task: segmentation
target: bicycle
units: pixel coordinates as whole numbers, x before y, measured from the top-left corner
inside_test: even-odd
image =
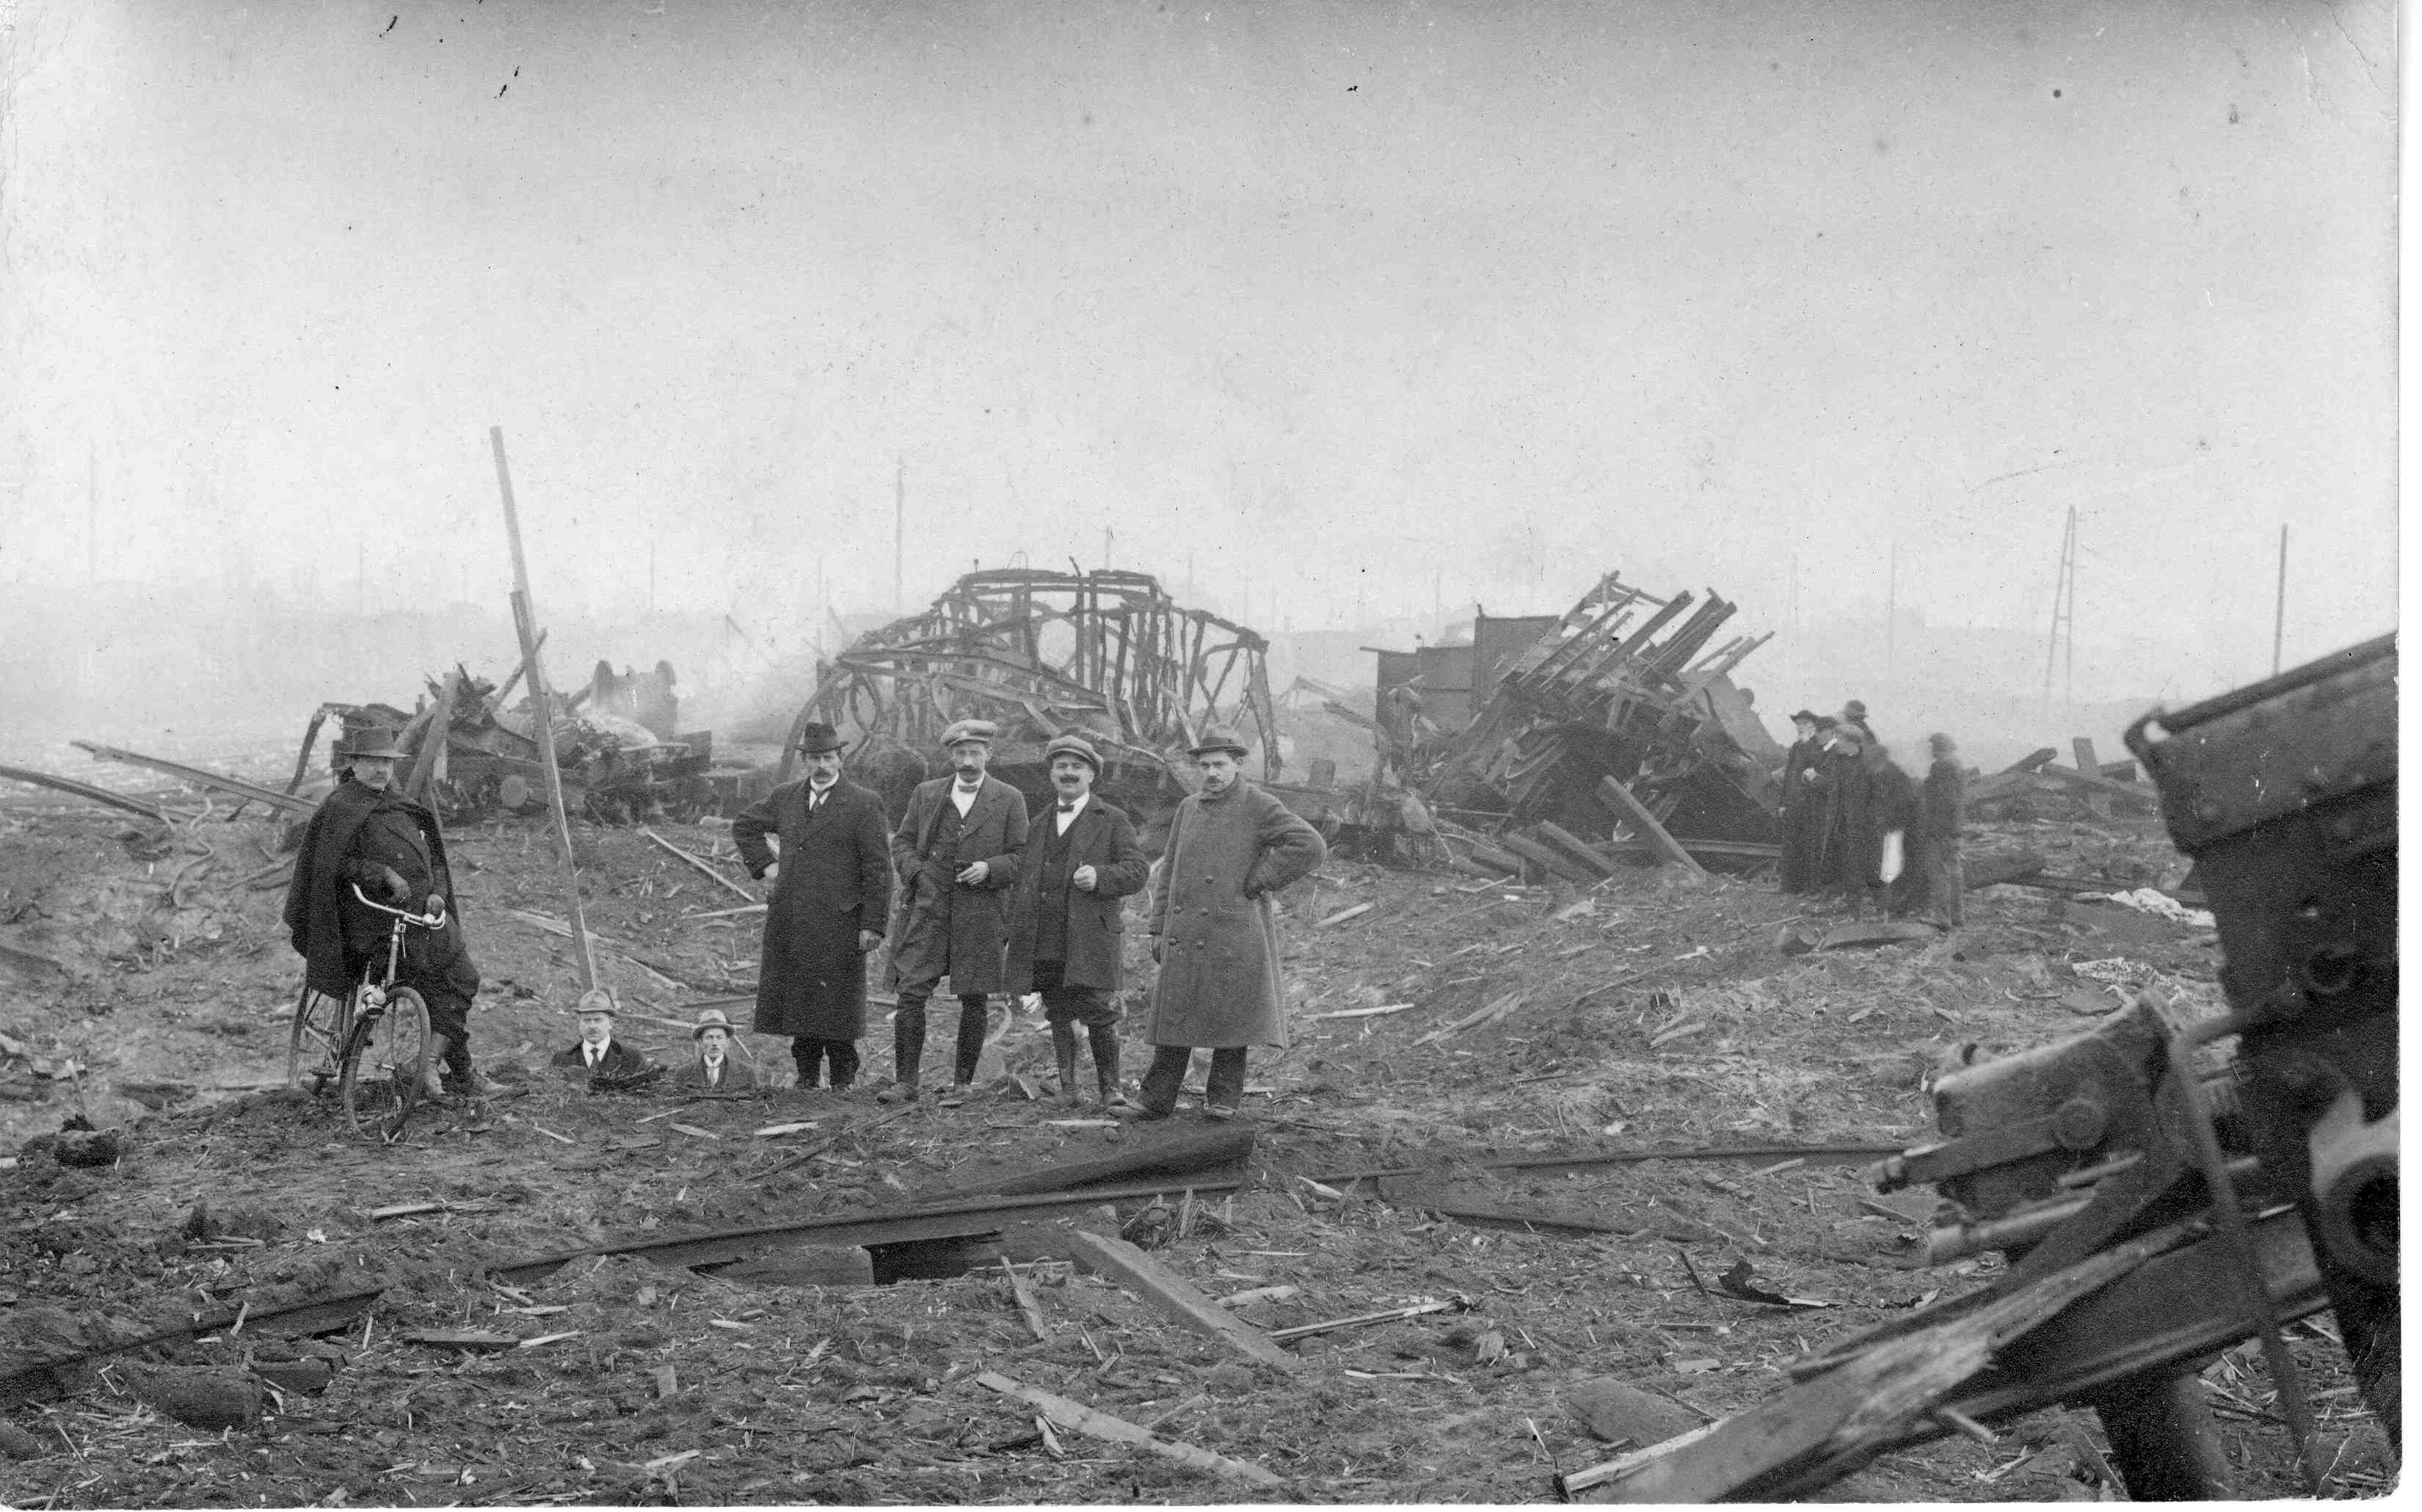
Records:
[[[395,984],[406,928],[443,929],[447,919],[443,898],[432,898],[433,910],[424,916],[373,902],[354,884],[354,895],[366,906],[393,918],[385,975],[378,978],[372,966],[365,969],[361,984],[341,1000],[305,986],[295,1007],[290,1031],[288,1086],[300,1087],[307,1076],[315,1097],[334,1079],[346,1118],[355,1131],[393,1142],[416,1103],[422,1097],[428,1064],[430,1032],[426,1002],[416,989]],[[305,1071],[307,1049],[317,1046],[320,1062]]]

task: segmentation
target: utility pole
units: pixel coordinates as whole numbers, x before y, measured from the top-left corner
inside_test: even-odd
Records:
[[[2272,675],[2276,677],[2281,669],[2284,631],[2284,597],[2288,528],[2284,522],[2280,528],[2276,593],[2274,603],[2274,636]]]
[[[653,615],[656,609],[656,570],[657,542],[656,537],[652,531],[649,542],[648,571],[648,603],[650,614]]]
[[[1896,622],[1896,574],[1897,549],[1895,541],[1890,544],[1888,555],[1887,619],[1886,627],[1886,675],[1890,678],[1894,669]]]
[[[1103,533],[1104,544],[1102,558],[1102,567],[1106,572],[1113,566],[1113,554],[1114,533],[1110,528],[1105,527]]]
[[[98,537],[97,445],[87,440],[87,587],[98,583]]]
[[[893,609],[896,616],[903,612],[904,593],[904,452],[898,459],[895,479],[895,563]]]
[[[2068,674],[2064,693],[2073,702],[2073,636],[2077,514],[2073,505],[2068,511],[2055,582],[2055,591],[2048,648],[2043,700],[2045,710],[2049,713],[2054,666],[2067,647]]]
[[[1799,599],[1798,558],[1795,550],[1790,559],[1789,578],[1789,626],[1796,637],[1800,624]]]

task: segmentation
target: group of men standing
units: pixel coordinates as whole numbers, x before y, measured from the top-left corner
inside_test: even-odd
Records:
[[[1050,1031],[1063,1099],[1077,1101],[1078,1029],[1083,1029],[1100,1106],[1148,1120],[1171,1116],[1193,1049],[1213,1049],[1205,1116],[1233,1118],[1241,1100],[1248,1047],[1286,1043],[1271,894],[1318,867],[1326,849],[1317,831],[1240,774],[1247,748],[1233,731],[1212,725],[1193,749],[1201,788],[1179,804],[1148,913],[1158,971],[1146,1032],[1156,1051],[1135,1106],[1121,1092],[1124,903],[1154,877],[1130,816],[1093,791],[1104,771],[1099,750],[1079,732],[1061,734],[1044,751],[1056,801],[1037,822],[1018,789],[987,773],[999,730],[987,720],[961,720],[943,733],[952,773],[919,785],[898,825],[888,829],[877,795],[843,779],[842,742],[827,724],[806,725],[798,746],[806,775],[775,790],[733,821],[733,839],[751,875],[771,882],[754,1030],[791,1037],[801,1086],[849,1087],[857,1078],[866,1015],[866,955],[891,937],[889,982],[896,994],[892,1079],[878,1096],[891,1102],[919,1099],[929,1002],[945,979],[960,1005],[952,1059],[952,1093],[970,1091],[985,1044],[989,1003],[995,994],[1039,994]]]
[[[1964,823],[1965,779],[1952,736],[1938,732],[1928,737],[1931,763],[1922,785],[1898,764],[1868,722],[1864,703],[1852,699],[1836,717],[1802,709],[1792,716],[1796,738],[1786,754],[1782,780],[1779,885],[1783,892],[1833,897],[1854,918],[1872,908],[1894,917],[1920,915],[1948,928],[1964,922],[1960,830]]]

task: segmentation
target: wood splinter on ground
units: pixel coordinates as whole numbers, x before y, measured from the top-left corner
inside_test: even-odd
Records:
[[[1277,1347],[1273,1337],[1232,1315],[1186,1280],[1127,1241],[1077,1231],[1068,1236],[1074,1258],[1087,1269],[1110,1277],[1189,1329],[1229,1346],[1248,1358],[1290,1372],[1301,1362]]]
[[[1037,1299],[1024,1279],[1017,1272],[1014,1264],[1004,1254],[999,1263],[1006,1275],[1015,1306],[1026,1325],[1038,1342],[1048,1342],[1049,1332]]]
[[[1046,1421],[1095,1439],[1133,1445],[1208,1473],[1263,1487],[1274,1488],[1285,1484],[1281,1477],[1258,1465],[1230,1458],[1178,1441],[1165,1439],[1138,1425],[1092,1409],[1070,1399],[1016,1381],[988,1369],[975,1376],[976,1382],[993,1391],[1019,1398],[1038,1408]]]

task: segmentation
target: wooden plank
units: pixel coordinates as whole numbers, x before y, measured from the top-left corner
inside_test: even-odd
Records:
[[[1248,1359],[1292,1372],[1300,1362],[1271,1341],[1269,1337],[1222,1309],[1190,1283],[1127,1241],[1076,1230],[1068,1238],[1073,1257],[1086,1269],[1113,1278],[1182,1325],[1223,1344]]]
[[[1693,875],[1706,876],[1705,869],[1666,830],[1647,808],[1623,784],[1610,775],[1601,779],[1599,788],[1627,816],[1641,837],[1646,839],[1658,855],[1666,861],[1679,865]]]
[[[1264,1488],[1282,1487],[1282,1478],[1258,1465],[1223,1457],[1178,1441],[1164,1439],[1144,1427],[986,1369],[974,1377],[978,1383],[990,1390],[1024,1400],[1039,1409],[1046,1419],[1073,1431],[1096,1439],[1136,1446],[1213,1474]]]
[[[1542,820],[1534,827],[1542,840],[1603,878],[1616,875],[1617,867],[1579,837],[1549,821]]]
[[[1719,1233],[1704,1224],[1673,1215],[1618,1208],[1600,1213],[1499,1202],[1488,1194],[1424,1185],[1416,1181],[1382,1177],[1379,1186],[1382,1200],[1395,1206],[1410,1207],[1481,1225],[1560,1234],[1646,1235],[1676,1242],[1719,1238]]]
[[[641,826],[638,832],[653,843],[744,899],[753,901],[755,896],[750,890],[718,871],[706,860],[676,846],[656,834],[649,827]],[[746,910],[726,910],[731,912]]]
[[[2157,802],[2156,795],[2146,785],[2116,782],[2100,776],[2048,764],[2036,774],[2040,778],[2092,794],[2106,794],[2143,807]]]
[[[1034,1294],[1007,1256],[1003,1255],[999,1262],[1008,1283],[1015,1308],[1037,1342],[1047,1342],[1051,1335]]]
[[[149,769],[292,812],[310,813],[317,806],[312,800],[296,797],[267,787],[175,763],[92,742],[77,740],[71,743],[100,760],[120,763]]]
[[[1998,775],[2017,775],[2032,773],[2051,762],[2056,760],[2057,750],[2053,748],[2041,748],[2032,752],[2027,756],[2005,768]]]
[[[402,786],[403,795],[412,802],[427,805],[431,786],[436,779],[449,740],[454,707],[462,687],[460,673],[448,673],[425,725]]]
[[[1593,886],[1600,879],[1597,875],[1534,841],[1519,835],[1506,834],[1499,837],[1499,843],[1507,851],[1539,866],[1550,874],[1583,887]]]
[[[952,1197],[1010,1196],[1047,1192],[1067,1192],[1085,1186],[1114,1180],[1188,1175],[1248,1160],[1255,1148],[1256,1131],[1250,1125],[1226,1124],[1199,1128],[1160,1131],[1133,1130],[1118,1151],[1107,1157],[1058,1163],[1042,1169],[1014,1173],[992,1181],[953,1189]]]
[[[165,816],[159,805],[50,774],[7,764],[0,764],[0,778],[63,792],[98,803],[165,823]]]
[[[2080,773],[2100,777],[2101,764],[2097,757],[2094,745],[2090,737],[2079,736],[2072,738],[2072,749]],[[2090,792],[2085,798],[2091,811],[2107,817],[2111,811],[2110,797],[2105,794]]]

